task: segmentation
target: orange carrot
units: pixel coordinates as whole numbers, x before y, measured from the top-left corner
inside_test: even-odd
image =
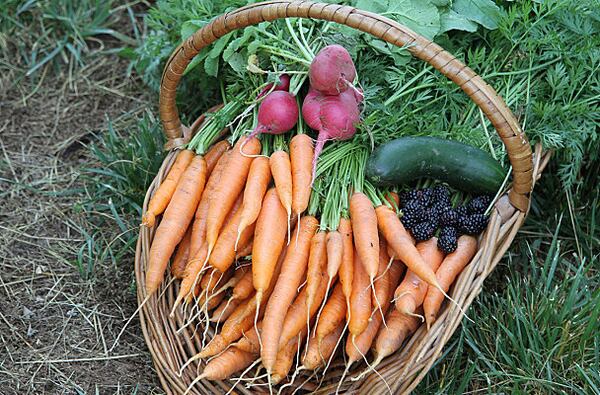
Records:
[[[399,195],[395,192],[389,192],[386,196],[386,200],[392,207],[396,208],[398,207],[400,202],[399,197]]]
[[[282,150],[277,150],[271,154],[269,162],[276,189],[282,205],[285,209],[289,219],[291,217],[292,201],[292,173],[290,159],[288,153]]]
[[[201,294],[199,299],[197,303],[201,306],[214,296],[216,291],[220,290],[221,286],[225,284],[233,274],[233,270],[228,270],[223,273],[216,269],[211,269],[204,275],[200,284],[201,290]],[[191,296],[188,301],[189,303],[191,300]]]
[[[354,265],[353,288],[350,301],[349,322],[349,330],[352,337],[357,336],[364,331],[367,327],[371,312],[371,294],[369,277],[365,270],[364,266],[361,261],[359,254],[355,252],[354,257]]]
[[[311,309],[308,309],[306,304],[307,292],[306,287],[303,288],[289,308],[284,320],[284,324],[279,341],[279,347],[283,346],[291,339],[298,334],[302,330],[307,327],[307,317],[312,318],[316,313],[318,308],[325,296],[326,285],[325,281],[322,281],[315,296]],[[326,275],[323,271],[322,276]]]
[[[255,138],[246,139],[242,137],[236,144],[228,156],[227,162],[221,173],[221,181],[212,193],[209,199],[209,205],[206,229],[206,239],[208,246],[208,255],[210,256],[218,237],[218,235],[227,215],[244,188],[249,171],[253,158],[247,155],[255,155],[259,153],[261,146],[259,140]],[[241,147],[244,143],[244,153],[241,152]]]
[[[267,372],[271,372],[275,362],[284,320],[289,307],[297,293],[298,288],[307,269],[311,240],[318,226],[318,221],[313,216],[305,216],[301,218],[299,227],[295,230],[287,253],[282,264],[281,272],[267,304],[263,320],[265,324],[261,336],[263,344],[261,352],[261,358]]]
[[[397,309],[392,308],[386,316],[386,322],[387,326],[381,326],[376,337],[374,348],[375,361],[371,365],[373,369],[377,365],[386,357],[399,350],[402,344],[407,337],[416,330],[421,322],[417,316],[411,316],[400,313]],[[418,309],[417,313],[422,312]]]
[[[453,252],[446,256],[437,270],[436,275],[438,281],[445,293],[450,289],[450,287],[457,277],[471,260],[477,251],[477,239],[471,236],[464,235],[459,237],[458,242],[457,249]],[[436,318],[443,301],[444,296],[437,288],[429,287],[423,302],[423,307],[428,328],[429,328]]]
[[[327,300],[318,323],[316,331],[316,337],[318,342],[320,342],[333,331],[335,330],[338,325],[343,324],[347,309],[346,302],[342,290],[342,286],[339,282],[334,288],[332,294]]]
[[[299,350],[299,346],[306,335],[306,329],[304,329],[299,336],[296,336],[290,340],[287,344],[278,351],[276,362],[274,366],[271,381],[274,385],[279,384],[288,374],[293,364],[294,357]]]
[[[224,299],[221,303],[215,310],[212,314],[210,320],[212,322],[219,323],[225,321],[233,312],[239,305],[243,301],[231,299]]]
[[[248,298],[253,293],[254,289],[252,282],[253,277],[252,270],[248,270],[243,276],[233,289],[232,294],[232,299],[242,300]]]
[[[263,308],[262,308],[268,299],[274,287],[274,281],[273,284],[266,289],[263,295],[264,299],[258,297],[258,294],[254,294],[246,303],[240,305],[231,315],[224,324],[219,334],[215,336],[209,344],[199,353],[193,358],[205,358],[215,355],[223,350],[232,342],[238,339],[244,332],[249,330],[258,319],[262,318]],[[273,271],[273,275],[276,279],[280,272],[282,262],[285,255],[285,249],[281,254]]]
[[[230,143],[226,140],[223,140],[216,143],[208,150],[204,156],[207,164],[207,174],[211,174],[222,155],[230,149],[231,147]]]
[[[347,307],[350,305],[350,299],[352,291],[354,260],[354,251],[351,220],[345,218],[341,218],[338,228],[339,233],[342,235],[343,243],[343,249],[342,262],[339,269],[339,278],[346,301]]]
[[[182,239],[193,217],[204,187],[206,172],[206,164],[202,156],[196,156],[184,172],[167,208],[164,213],[163,218],[156,232],[150,249],[148,265],[146,273],[146,291],[150,295],[156,291],[162,281],[169,260],[177,245]]]
[[[238,228],[242,214],[242,210],[241,208],[235,212],[235,213],[230,220],[226,222],[219,236],[209,260],[211,266],[223,272],[229,268],[234,261],[236,253],[235,248],[236,241],[239,241],[243,247],[249,242],[253,235],[254,231],[254,223],[244,229],[238,237]]]
[[[229,154],[228,151],[222,155],[218,161],[206,183],[205,190],[202,196],[195,213],[190,244],[190,257],[197,255],[200,249],[206,240],[206,229],[210,195],[211,197],[215,189],[220,184],[222,170],[226,165]]]
[[[271,179],[271,172],[269,164],[269,159],[265,157],[257,157],[252,162],[249,172],[248,177],[243,196],[242,212],[237,231],[238,239],[240,238],[242,233],[249,225],[254,223],[259,215],[263,199]],[[238,246],[239,240],[236,240],[235,246]]]
[[[337,275],[343,259],[343,249],[344,245],[342,235],[337,231],[331,231],[327,233],[326,247],[327,253],[327,272],[328,280],[331,284],[333,277]]]
[[[248,331],[245,332],[240,340],[233,344],[231,346],[243,351],[251,353],[258,356],[260,349],[260,342],[258,336],[257,329],[261,331],[263,326],[262,322],[257,323],[257,328],[253,327]]]
[[[401,284],[396,288],[394,296],[397,310],[408,315],[414,314],[415,310],[422,305],[429,285],[413,272],[409,270]],[[416,247],[419,253],[431,271],[435,272],[442,262],[444,255],[437,247],[437,238],[434,237],[428,240],[418,243]]]
[[[291,139],[290,146],[290,154],[292,177],[292,211],[294,215],[299,215],[307,209],[309,202],[311,191],[312,179],[312,169],[313,145],[312,140],[307,134],[298,134]]]
[[[320,231],[314,235],[311,241],[306,283],[306,303],[309,311],[314,303],[315,296],[320,287],[321,283],[325,281],[324,274],[327,268],[326,232]]]
[[[236,253],[235,260],[237,261],[251,255],[253,246],[253,240],[249,240],[247,244],[244,246],[238,246],[238,250]]]
[[[187,230],[182,240],[179,244],[175,255],[171,263],[171,274],[177,279],[182,279],[184,275],[185,269],[189,256],[189,251],[191,232],[191,225]]]
[[[286,212],[280,201],[274,188],[272,188],[266,193],[259,216],[256,223],[252,254],[252,261],[253,283],[257,296],[260,300],[272,281],[274,268],[284,246],[287,231],[286,220]]]
[[[367,353],[375,338],[383,321],[383,314],[375,314],[368,323],[368,324],[364,331],[357,336],[350,338],[346,344],[346,352],[349,358],[348,363],[349,364],[359,360]],[[386,288],[391,289],[399,280],[402,272],[402,268],[398,266],[391,266],[389,272],[388,280],[389,284]],[[383,311],[388,311],[391,303],[391,297],[384,297],[384,299],[381,303],[381,307]]]
[[[379,260],[379,264],[376,281],[374,281],[372,303],[372,307],[380,311],[380,306],[379,304],[389,296],[391,292],[389,289],[389,274],[388,266],[390,259],[387,253],[386,243],[382,240],[380,245]],[[382,309],[380,314],[386,314]]]
[[[169,204],[176,189],[178,183],[184,172],[192,161],[195,156],[194,152],[190,150],[182,150],[177,154],[177,158],[163,181],[150,200],[147,211],[143,217],[142,224],[148,227],[154,226],[156,216],[163,213]]]
[[[394,211],[385,205],[382,205],[376,208],[377,220],[379,227],[388,244],[392,246],[395,258],[400,260],[413,272],[419,277],[429,284],[435,287],[440,287],[435,277],[435,273],[425,262],[414,245],[412,237],[406,230],[398,217]]]
[[[379,239],[377,227],[377,218],[374,207],[369,198],[363,193],[355,192],[350,199],[350,214],[353,225],[353,233],[356,250],[365,269],[371,283],[372,283],[377,274],[379,263]]]
[[[192,293],[193,289],[197,283],[204,262],[207,254],[207,246],[205,242],[196,255],[189,260],[184,272],[184,276],[181,282],[178,295],[172,308],[171,315],[174,315],[176,309],[182,301],[188,297]]]
[[[219,380],[224,380],[228,378],[233,374],[246,368],[252,364],[255,359],[255,355],[238,349],[234,347],[231,347],[218,356],[210,360],[207,364],[202,374],[196,379]]]
[[[309,342],[308,347],[302,361],[303,367],[310,370],[314,370],[318,368],[326,365],[341,337],[344,329],[344,324],[341,323],[332,331],[328,334],[319,342],[316,337],[312,337]]]

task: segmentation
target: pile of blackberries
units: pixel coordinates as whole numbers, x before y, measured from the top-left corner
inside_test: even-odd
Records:
[[[432,188],[416,189],[404,192],[400,196],[402,215],[401,220],[404,225],[412,234],[416,241],[423,241],[432,238],[439,229],[438,240],[437,244],[439,249],[446,253],[454,252],[457,247],[457,239],[461,234],[478,235],[487,227],[488,217],[484,214],[491,201],[491,197],[487,195],[477,196],[464,206],[452,207],[450,199],[450,191],[445,186],[439,185]]]

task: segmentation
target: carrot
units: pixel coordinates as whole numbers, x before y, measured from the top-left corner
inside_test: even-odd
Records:
[[[297,289],[301,282],[307,269],[311,240],[318,226],[318,221],[313,216],[303,216],[300,221],[299,227],[295,230],[287,253],[282,264],[281,272],[267,304],[263,320],[265,324],[261,335],[263,342],[261,353],[262,362],[268,372],[272,371],[275,361],[284,320],[289,307],[297,293]]]
[[[388,255],[385,241],[382,241],[380,246],[379,259],[379,265],[377,274],[377,278],[374,282],[372,300],[372,307],[381,311],[381,314],[385,314],[381,308],[380,303],[390,295],[389,284],[389,274],[388,266],[390,259]]]
[[[244,246],[249,242],[253,235],[254,231],[254,223],[247,227],[238,236],[238,229],[243,210],[240,207],[231,218],[224,226],[218,238],[213,251],[209,259],[209,264],[213,267],[223,272],[227,270],[235,260],[236,251],[235,250],[236,242],[240,241],[242,246]]]
[[[205,187],[205,191],[202,196],[195,213],[195,217],[193,225],[190,246],[190,256],[194,257],[198,252],[206,240],[206,229],[210,195],[211,197],[215,189],[219,184],[223,167],[225,167],[230,153],[228,151],[221,156],[208,179]]]
[[[253,275],[251,270],[246,272],[240,280],[235,286],[232,292],[232,299],[236,300],[240,300],[248,298],[252,293],[255,290],[252,283]]]
[[[318,342],[320,342],[341,324],[343,324],[347,309],[346,303],[342,289],[342,286],[339,282],[334,288],[332,294],[327,300],[316,328],[316,337]]]
[[[365,269],[371,283],[372,283],[377,274],[379,263],[379,239],[377,227],[377,217],[373,205],[368,197],[363,193],[355,192],[350,199],[350,214],[353,225],[353,233],[356,250]]]
[[[353,288],[350,300],[349,321],[349,330],[352,337],[357,336],[364,331],[367,327],[371,312],[371,295],[369,278],[361,261],[359,254],[355,252],[354,257],[354,265]]]
[[[199,307],[204,307],[208,312],[218,307],[225,297],[225,292],[214,292],[208,296],[208,300],[203,297],[207,294],[203,293],[197,303]]]
[[[206,164],[202,156],[196,156],[182,175],[179,183],[163,216],[161,223],[157,229],[150,249],[148,265],[146,272],[146,289],[149,296],[156,291],[162,281],[167,264],[177,245],[182,239],[193,217],[204,187],[206,172]]]
[[[299,336],[295,336],[283,347],[279,351],[277,355],[277,359],[273,369],[273,372],[271,376],[271,382],[276,385],[280,383],[284,379],[285,379],[293,364],[294,357],[299,350],[299,346],[306,334],[306,329],[304,329]]]
[[[346,301],[347,307],[350,305],[350,299],[352,291],[354,260],[354,251],[351,220],[341,217],[338,229],[339,233],[342,235],[343,243],[343,248],[342,261],[339,270],[339,278]]]
[[[284,209],[274,188],[272,188],[266,193],[259,216],[256,223],[252,254],[253,285],[257,293],[257,297],[260,301],[265,291],[273,281],[272,280],[274,268],[280,255],[285,243],[287,229],[286,224],[286,214]]]
[[[212,145],[210,149],[206,153],[204,156],[207,164],[207,174],[211,174],[219,160],[225,152],[227,152],[231,147],[230,143],[226,140],[222,140]]]
[[[365,330],[357,336],[350,339],[346,344],[346,352],[349,358],[348,361],[348,366],[354,362],[365,356],[372,344],[376,336],[383,321],[383,314],[375,314],[369,322]],[[388,279],[389,284],[387,288],[390,289],[398,283],[402,272],[402,268],[398,266],[394,267],[390,267]],[[388,311],[392,300],[387,296],[383,300],[381,305],[382,311]]]
[[[414,314],[415,310],[422,305],[429,285],[413,272],[408,270],[405,277],[402,282],[395,291],[394,297],[397,310],[408,315]],[[434,272],[438,269],[445,255],[437,248],[437,238],[434,237],[428,240],[418,243],[416,247],[429,269]]]
[[[216,269],[211,269],[204,275],[200,284],[201,289],[202,289],[201,293],[200,298],[197,303],[202,306],[211,298],[216,294],[216,291],[220,289],[222,285],[226,283],[232,275],[234,271],[230,270],[223,273]],[[189,303],[191,300],[191,296],[188,301]],[[213,308],[219,304],[217,303]]]
[[[448,291],[450,287],[457,277],[471,260],[477,251],[477,239],[471,236],[464,235],[459,237],[458,242],[457,249],[445,257],[436,273],[437,280],[444,292]],[[436,288],[430,287],[427,291],[425,298],[423,302],[423,307],[428,329],[436,318],[445,296]]]
[[[182,150],[177,154],[177,158],[169,171],[166,178],[162,182],[148,203],[148,208],[142,219],[142,224],[148,227],[154,226],[155,221],[155,217],[163,213],[169,204],[176,189],[178,183],[183,174],[195,156],[194,152],[190,150]]]
[[[209,380],[224,380],[228,378],[233,374],[246,368],[252,364],[255,359],[255,355],[238,349],[234,347],[231,347],[218,356],[210,360],[205,367],[203,372],[196,380],[206,379]]]
[[[282,205],[285,209],[289,219],[291,217],[292,203],[292,172],[289,154],[282,150],[277,150],[271,154],[269,162],[276,189]]]
[[[264,157],[256,157],[252,162],[249,172],[248,177],[243,196],[242,212],[237,231],[238,236],[235,244],[236,250],[242,233],[249,225],[254,223],[259,215],[263,199],[271,179],[271,172],[268,158]]]
[[[315,296],[321,284],[324,280],[324,274],[327,268],[326,232],[319,231],[314,235],[311,241],[306,283],[306,303],[309,311],[314,303]]]
[[[375,368],[384,358],[399,350],[403,342],[410,334],[416,330],[421,322],[416,316],[411,316],[403,314],[393,307],[386,316],[386,322],[387,326],[381,326],[375,340],[374,351],[375,361],[371,364],[371,368]],[[420,313],[420,309],[416,312]]]
[[[210,319],[211,322],[219,323],[222,322],[228,318],[239,305],[243,301],[236,299],[228,299],[222,301],[220,305],[216,308],[212,315]]]
[[[400,260],[414,273],[430,285],[440,288],[435,277],[435,273],[425,262],[414,245],[412,237],[406,230],[398,217],[394,211],[385,205],[380,205],[376,210],[378,226],[384,237],[393,249],[395,258]]]
[[[329,285],[331,284],[333,277],[337,275],[343,260],[343,249],[344,245],[342,235],[337,231],[331,231],[327,233],[326,245],[327,257],[327,273]]]
[[[257,325],[257,328],[251,328],[249,331],[245,332],[240,340],[232,344],[232,346],[243,351],[251,353],[258,356],[260,352],[260,343],[257,330],[262,331],[263,321],[260,321]]]
[[[198,252],[189,260],[184,272],[184,276],[181,282],[178,294],[170,314],[172,316],[174,315],[176,309],[182,301],[190,295],[197,281],[207,254],[207,246],[205,242]]]
[[[238,246],[238,250],[236,253],[235,260],[237,261],[246,257],[250,255],[251,255],[253,246],[253,240],[249,240],[247,244],[244,246]]]
[[[204,244],[193,259],[193,262],[187,264],[185,276],[190,278],[185,279],[186,286],[182,283],[178,296],[174,305],[173,310],[178,306],[181,300],[180,298],[186,298],[187,302],[191,301],[191,294],[181,294],[187,291],[187,286],[193,286],[193,283],[197,282],[197,278],[203,267],[208,253],[206,244]],[[241,204],[241,197],[238,197],[233,206],[230,213],[229,212],[226,221],[230,222],[232,216],[238,211]]]
[[[264,299],[255,294],[244,304],[240,304],[223,325],[220,333],[214,337],[210,343],[199,353],[194,358],[196,359],[209,357],[215,355],[223,350],[232,342],[238,339],[244,332],[249,330],[262,316],[264,309],[261,308],[267,301],[274,287],[274,281],[273,284],[266,289],[263,295]],[[273,271],[273,274],[275,278],[279,275],[283,259],[285,255],[285,249],[281,254]]]
[[[244,188],[249,171],[253,158],[248,156],[259,154],[261,145],[257,138],[243,139],[238,141],[228,156],[227,163],[222,169],[221,180],[210,196],[206,229],[206,238],[208,246],[208,257],[211,253],[217,240],[219,232],[224,222],[227,215]],[[244,153],[241,152],[241,147],[244,143]]]
[[[171,274],[177,279],[182,279],[184,275],[186,265],[189,257],[191,230],[191,225],[187,230],[182,241],[178,244],[177,250],[173,259],[171,263]]]
[[[312,169],[313,145],[312,140],[307,134],[298,134],[291,139],[290,146],[290,153],[292,177],[292,211],[294,215],[299,215],[307,209],[309,202],[311,191],[312,179]]]
[[[399,195],[395,192],[389,192],[386,196],[386,201],[393,207],[398,207],[400,202]]]
[[[339,342],[344,330],[344,324],[340,323],[335,329],[327,334],[320,342],[315,336],[310,339],[308,347],[302,361],[303,366],[305,369],[314,370],[321,366],[325,366],[329,358],[330,358]]]
[[[307,317],[313,317],[316,313],[319,306],[325,296],[326,284],[322,280],[315,296],[311,309],[307,309],[306,299],[307,290],[305,286],[289,308],[285,318],[283,327],[279,341],[279,347],[283,346],[291,339],[307,327]],[[322,273],[323,277],[326,274]]]

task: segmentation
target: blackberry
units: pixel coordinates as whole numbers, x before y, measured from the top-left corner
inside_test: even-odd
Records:
[[[433,188],[433,198],[435,202],[439,203],[443,203],[444,205],[449,206],[450,204],[450,192],[447,187],[446,187],[442,185],[437,185],[437,186]]]
[[[410,200],[406,202],[405,202],[403,206],[403,212],[419,213],[419,212],[423,211],[423,207],[419,201],[417,200]]]
[[[450,202],[444,202],[436,201],[432,206],[432,208],[436,209],[440,214],[450,208],[452,208]]]
[[[477,214],[475,213],[483,214],[491,202],[492,198],[488,195],[482,195],[472,199],[467,206],[467,211],[471,214]]]
[[[486,228],[488,221],[488,217],[483,214],[478,213],[464,216],[460,218],[458,224],[460,232],[464,234],[475,235],[479,234]]]
[[[406,228],[411,229],[417,224],[420,222],[420,219],[414,214],[410,212],[403,212],[403,214],[401,218],[401,221]]]
[[[428,207],[434,202],[434,198],[433,191],[431,188],[426,188],[419,191],[419,200],[422,204],[423,206]]]
[[[416,241],[424,241],[430,239],[433,235],[436,229],[435,225],[428,222],[421,222],[412,227],[411,231]]]
[[[458,232],[456,228],[451,226],[445,226],[440,229],[439,237],[441,238],[446,237],[452,237],[456,239],[458,236]]]
[[[468,213],[466,207],[464,206],[459,206],[454,209],[455,210],[459,217],[459,219],[463,217],[467,216]]]
[[[437,242],[437,245],[438,249],[447,254],[450,253],[454,252],[457,248],[457,238],[449,235],[444,235],[446,236],[440,236]]]
[[[417,200],[419,196],[417,190],[409,190],[411,191],[406,191],[402,192],[399,196],[402,207],[404,207],[406,203]]]
[[[446,208],[441,214],[439,223],[443,226],[453,226],[457,224],[459,218],[459,214],[458,213],[455,209],[451,208]]]
[[[424,210],[423,220],[432,224],[437,228],[438,224],[439,224],[440,214],[441,213],[439,209],[435,206],[429,208]]]

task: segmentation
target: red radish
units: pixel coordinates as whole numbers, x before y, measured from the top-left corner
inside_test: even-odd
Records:
[[[273,134],[281,134],[287,132],[295,126],[298,118],[299,113],[295,97],[291,93],[284,91],[273,91],[267,95],[260,105],[258,112],[258,125],[248,137],[248,139],[262,133]]]
[[[290,76],[287,74],[284,74],[280,75],[279,80],[275,86],[273,91],[289,91],[290,83]],[[259,99],[268,93],[273,87],[273,83],[269,83],[263,88],[257,97],[257,99]]]
[[[337,95],[347,90],[354,80],[356,76],[356,70],[354,64],[350,55],[346,49],[339,45],[329,45],[322,49],[314,58],[310,66],[309,75],[311,86],[325,95]]]
[[[320,94],[309,91],[302,108],[303,117],[308,125],[312,128],[319,130],[313,158],[313,169],[312,180],[315,181],[317,160],[327,140],[346,140],[352,138],[356,131],[356,125],[360,120],[360,112],[356,94],[353,90],[347,90],[336,96],[329,96]]]
[[[310,87],[308,92],[304,100],[302,107],[302,112],[303,118],[309,127],[315,130],[320,130],[322,127],[320,116],[321,102],[323,97],[318,91],[311,87]]]

